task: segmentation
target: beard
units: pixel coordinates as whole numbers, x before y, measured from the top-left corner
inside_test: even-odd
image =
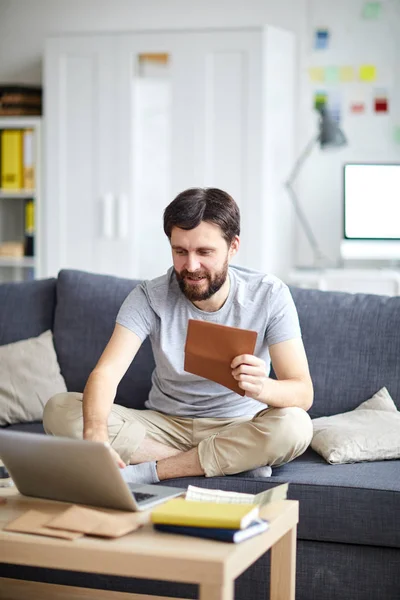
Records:
[[[207,300],[220,290],[226,280],[228,272],[228,260],[227,258],[221,270],[212,275],[207,271],[198,271],[191,273],[185,269],[180,272],[175,270],[175,273],[180,289],[189,301],[202,301]],[[199,285],[193,284],[185,278],[187,277],[203,278],[203,282]]]

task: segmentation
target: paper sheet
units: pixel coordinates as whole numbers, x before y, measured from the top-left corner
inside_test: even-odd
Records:
[[[191,501],[203,501],[221,503],[256,504],[262,506],[270,502],[287,499],[288,483],[285,483],[255,495],[251,494],[208,489],[189,485],[186,495],[186,500]]]

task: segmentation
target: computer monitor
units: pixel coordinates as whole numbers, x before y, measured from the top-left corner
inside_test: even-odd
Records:
[[[400,260],[400,164],[362,164],[350,163],[344,165],[343,174],[343,233],[341,245],[341,255],[343,259]]]

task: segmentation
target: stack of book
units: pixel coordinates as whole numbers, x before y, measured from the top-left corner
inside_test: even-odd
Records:
[[[165,532],[219,540],[227,542],[238,543],[268,530],[268,522],[259,518],[259,506],[252,504],[234,504],[199,501],[190,501],[180,498],[175,498],[155,508],[151,514],[151,520],[156,530]]]
[[[6,85],[0,85],[0,115],[6,116],[25,115],[29,116],[42,114],[42,88],[38,86],[18,85]]]

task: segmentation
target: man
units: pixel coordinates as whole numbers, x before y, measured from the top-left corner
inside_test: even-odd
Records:
[[[109,443],[110,449],[126,480],[135,483],[150,483],[175,477],[204,475],[208,477],[238,473],[266,465],[280,466],[304,452],[312,439],[312,424],[307,412],[312,404],[313,390],[296,310],[287,286],[276,277],[229,265],[239,248],[240,216],[236,203],[227,193],[215,188],[194,188],[183,192],[164,210],[164,230],[171,243],[173,266],[165,275],[137,286],[128,296],[119,311],[114,331],[103,353],[88,380],[83,394],[60,394],[48,401],[44,413],[44,426],[47,433],[77,437]],[[246,395],[241,396],[218,384],[184,371],[184,348],[189,318],[258,331],[255,354],[237,356],[231,362],[232,375]],[[113,404],[118,384],[147,336],[150,336],[156,364],[146,410],[134,410]],[[269,378],[271,362],[278,380]]]

